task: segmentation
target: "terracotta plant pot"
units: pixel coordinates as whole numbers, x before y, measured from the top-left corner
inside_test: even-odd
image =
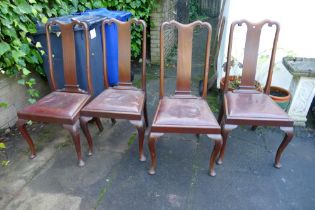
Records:
[[[291,96],[290,92],[287,90],[280,87],[275,86],[271,86],[270,89],[270,96],[281,108],[285,110],[287,109],[290,102]]]
[[[228,91],[231,91],[238,88],[241,82],[241,77],[233,76],[229,76],[229,84]],[[220,89],[223,90],[224,88],[225,77],[223,77],[220,81]],[[256,81],[256,88],[257,90],[262,92],[262,89],[260,83]]]

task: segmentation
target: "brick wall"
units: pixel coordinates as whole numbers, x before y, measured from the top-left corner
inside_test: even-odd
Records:
[[[150,42],[151,56],[151,63],[154,64],[159,64],[160,62],[160,39],[159,35],[160,31],[160,26],[163,22],[168,21],[175,19],[176,19],[176,6],[177,0],[158,0],[158,4],[159,4],[156,9],[152,12],[151,17],[151,21],[153,24],[150,29],[151,43]],[[173,29],[166,29],[164,33],[165,47],[165,57],[168,55],[176,43],[176,37],[175,30]]]

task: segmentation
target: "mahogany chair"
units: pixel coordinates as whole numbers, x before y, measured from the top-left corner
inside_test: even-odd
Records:
[[[17,113],[18,117],[17,125],[22,135],[29,145],[31,153],[30,157],[31,159],[35,158],[36,154],[35,148],[32,140],[26,129],[26,122],[29,120],[40,122],[53,123],[62,124],[64,128],[68,130],[72,136],[75,147],[77,153],[78,165],[83,167],[84,163],[82,159],[80,141],[79,116],[81,108],[87,103],[93,94],[93,89],[91,81],[90,68],[90,48],[88,31],[88,27],[86,23],[73,20],[69,23],[54,21],[46,24],[46,35],[48,50],[49,74],[51,88],[52,92],[42,98],[34,104],[26,107]],[[83,27],[85,36],[86,56],[86,72],[88,84],[88,92],[79,88],[76,75],[76,56],[74,34],[73,28],[77,25]],[[54,77],[54,72],[52,50],[50,39],[50,27],[55,26],[56,25],[60,26],[61,33],[63,56],[63,62],[65,84],[63,89],[57,89]],[[96,118],[97,124],[101,126],[99,118]]]
[[[89,145],[89,153],[92,154],[93,150],[93,142],[89,131],[87,122],[90,117],[98,117],[129,120],[137,129],[139,142],[139,157],[140,161],[145,161],[146,159],[143,152],[143,147],[145,128],[148,124],[146,102],[146,23],[142,20],[131,19],[127,22],[122,22],[115,19],[107,19],[102,22],[103,57],[104,77],[105,90],[81,110],[81,126],[85,134],[86,134]],[[106,51],[106,41],[105,24],[116,24],[118,32],[118,65],[119,81],[118,86],[110,87],[107,78]],[[143,34],[142,45],[142,77],[141,90],[132,85],[131,78],[131,24],[142,25]]]
[[[215,167],[215,160],[218,154],[222,144],[221,129],[205,99],[207,94],[207,83],[204,83],[202,97],[195,96],[191,94],[191,75],[192,53],[192,44],[194,27],[198,26],[205,27],[208,31],[206,46],[206,50],[204,76],[205,81],[208,77],[209,65],[210,47],[211,33],[212,29],[210,23],[198,21],[185,25],[172,20],[172,21],[162,23],[160,31],[160,100],[153,121],[149,137],[149,147],[151,158],[151,166],[148,173],[152,175],[156,173],[156,158],[155,143],[158,137],[162,136],[166,133],[184,133],[205,134],[210,138],[215,139],[215,144],[214,149],[210,158],[210,175],[215,177],[214,165]],[[165,26],[175,26],[178,30],[178,51],[177,72],[176,87],[175,94],[171,96],[164,96],[164,36],[163,34]]]
[[[276,50],[280,27],[278,23],[269,20],[265,20],[256,24],[249,22],[246,20],[242,20],[231,23],[226,70],[224,93],[224,101],[220,112],[219,119],[222,129],[223,143],[217,163],[222,165],[224,156],[228,133],[239,125],[252,125],[254,129],[258,126],[280,126],[280,129],[285,132],[285,136],[277,151],[274,166],[277,168],[281,168],[280,159],[282,153],[293,137],[293,122],[289,117],[286,112],[281,109],[269,96]],[[232,91],[228,91],[228,79],[230,68],[228,68],[231,64],[231,55],[233,43],[233,34],[236,26],[242,26],[244,23],[247,27],[246,40],[245,45],[243,65],[243,72],[239,89]],[[255,87],[255,78],[257,62],[261,31],[266,24],[270,27],[275,26],[275,32],[269,67],[268,75],[265,87],[263,92],[257,91]]]

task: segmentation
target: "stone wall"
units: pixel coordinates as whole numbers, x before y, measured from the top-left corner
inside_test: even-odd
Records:
[[[12,126],[16,123],[17,119],[17,111],[21,109],[28,104],[27,100],[28,100],[27,92],[25,87],[17,83],[18,79],[14,77],[10,77],[0,74],[0,102],[4,102],[8,103],[8,107],[4,108],[0,108],[0,129],[4,129]],[[47,82],[42,80],[40,77],[35,77],[37,83],[35,87],[39,89],[41,96],[49,92],[49,87]]]
[[[176,19],[176,6],[177,0],[158,0],[158,5],[156,9],[152,12],[151,17],[151,22],[150,35],[151,41],[150,45],[151,55],[151,63],[154,64],[160,64],[160,36],[159,38],[160,30],[160,26],[163,22],[168,21],[175,19]],[[169,54],[176,43],[175,29],[166,29],[164,33],[165,47],[164,46],[165,52],[165,57]]]

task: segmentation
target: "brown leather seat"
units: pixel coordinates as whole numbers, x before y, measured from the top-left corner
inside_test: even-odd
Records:
[[[52,92],[38,101],[34,104],[26,107],[22,110],[17,113],[20,120],[21,119],[25,119],[29,120],[36,119],[36,121],[47,122],[57,122],[63,119],[65,123],[72,123],[79,119],[79,113],[80,109],[84,106],[89,99],[91,95],[77,93],[61,92]]]
[[[141,120],[141,113],[143,109],[144,104],[145,94],[142,90],[132,87],[116,87],[114,88],[109,88],[104,91],[87,105],[82,109],[81,113],[84,115],[106,117],[109,113],[111,117],[116,111],[120,115],[132,115],[135,120]]]
[[[269,120],[272,119],[278,120],[289,119],[287,114],[267,95],[262,93],[254,94],[246,94],[239,93],[227,92],[224,97],[224,99],[226,102],[227,118],[250,118],[257,119],[257,118]]]
[[[192,97],[184,98],[174,96],[176,97],[164,97],[160,102],[155,121],[153,123],[153,127],[158,126],[186,127],[192,127],[217,128],[221,129],[216,119],[212,113],[207,103],[204,99],[197,97]]]

